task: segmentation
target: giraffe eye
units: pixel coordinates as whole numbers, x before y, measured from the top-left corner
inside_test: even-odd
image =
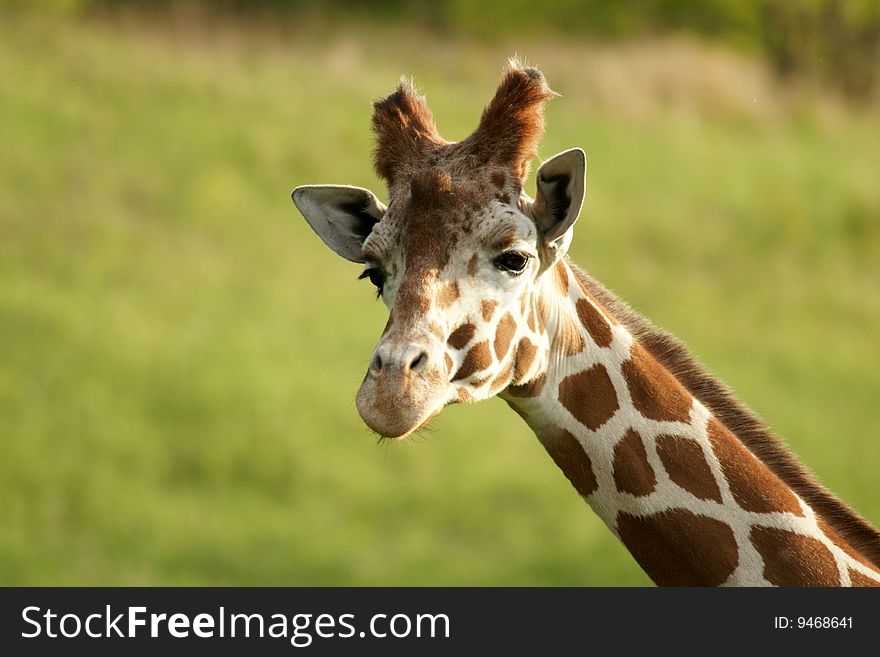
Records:
[[[383,271],[376,267],[371,267],[366,269],[359,275],[358,280],[368,278],[373,285],[377,288],[377,295],[381,297],[385,280],[385,275]]]
[[[507,271],[515,275],[523,273],[531,257],[528,254],[517,251],[508,251],[498,256],[494,261],[495,266],[500,270]]]

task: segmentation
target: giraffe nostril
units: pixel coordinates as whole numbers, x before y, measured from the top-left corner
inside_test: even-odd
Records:
[[[409,363],[409,371],[416,371],[421,368],[426,364],[428,359],[426,351],[422,351]]]
[[[373,359],[371,365],[371,369],[375,371],[381,371],[383,364],[382,357],[378,354],[376,354]]]

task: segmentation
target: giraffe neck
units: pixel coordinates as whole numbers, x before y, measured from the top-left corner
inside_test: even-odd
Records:
[[[836,532],[810,506],[763,463],[619,322],[598,300],[565,261],[541,279],[536,301],[551,343],[546,369],[528,384],[508,388],[502,396],[526,420],[567,478],[658,585],[880,585],[880,571]]]

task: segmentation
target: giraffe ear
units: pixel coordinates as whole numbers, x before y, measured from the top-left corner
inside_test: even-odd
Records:
[[[307,185],[298,187],[291,192],[293,201],[308,223],[326,245],[339,255],[353,262],[363,263],[362,246],[364,241],[384,215],[386,208],[370,190],[357,187],[337,185]]]
[[[536,175],[537,191],[532,211],[537,227],[548,250],[560,253],[564,252],[571,238],[570,230],[577,219],[581,209],[585,191],[586,160],[584,151],[578,147],[557,154],[542,164]]]

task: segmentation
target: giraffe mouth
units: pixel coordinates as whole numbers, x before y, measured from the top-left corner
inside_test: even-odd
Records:
[[[393,386],[385,386],[382,382],[368,376],[357,393],[356,404],[360,415],[365,424],[374,432],[385,439],[404,439],[425,428],[444,408],[443,397],[434,386],[408,386],[401,382]]]
[[[403,441],[411,437],[426,428],[434,418],[438,416],[442,410],[442,407],[432,412],[424,419],[415,426],[397,435],[389,435],[384,431],[379,430],[364,419],[364,421],[371,430],[380,436],[382,440]]]

